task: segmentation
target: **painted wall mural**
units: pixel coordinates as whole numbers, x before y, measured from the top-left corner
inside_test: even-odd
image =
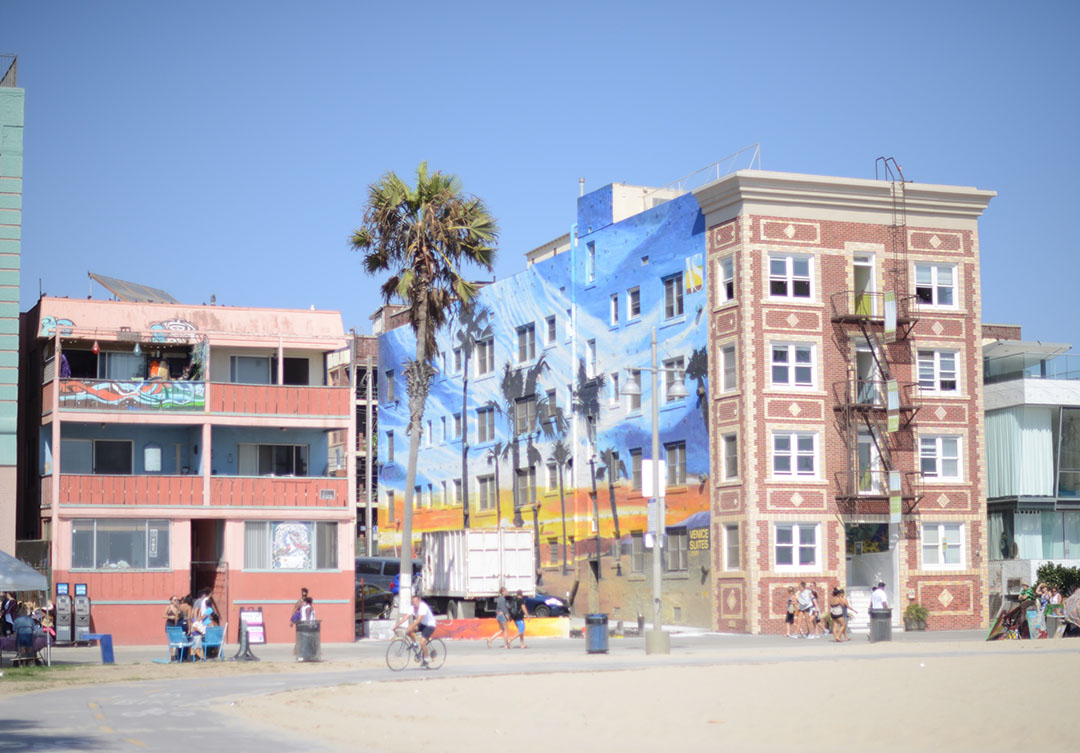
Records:
[[[205,406],[205,383],[176,381],[130,381],[61,379],[59,383],[59,401],[61,408],[97,410],[202,410]]]
[[[438,337],[437,373],[425,411],[415,491],[414,547],[424,531],[470,527],[523,526],[533,529],[544,588],[557,590],[574,579],[578,565],[598,547],[605,566],[630,574],[635,566],[635,538],[645,531],[647,502],[640,490],[641,460],[651,457],[651,378],[646,370],[650,364],[650,332],[656,328],[661,366],[659,424],[661,450],[669,469],[665,522],[670,532],[689,538],[689,530],[709,529],[709,463],[703,218],[693,195],[683,196],[613,224],[610,200],[593,194],[611,193],[610,185],[580,199],[576,229],[584,230],[568,250],[481,289],[474,310],[456,318]],[[408,414],[403,364],[414,352],[414,334],[406,326],[379,336],[379,429],[379,545],[384,555],[401,551],[400,528],[408,447]],[[708,561],[709,536],[697,534],[688,556]],[[689,397],[669,400],[667,384],[683,377]],[[641,380],[641,397],[626,395],[622,390],[633,375]],[[388,492],[393,492],[394,510],[387,510]],[[672,561],[672,567],[689,569],[684,561]]]

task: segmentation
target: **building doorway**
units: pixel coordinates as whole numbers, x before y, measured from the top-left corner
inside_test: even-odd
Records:
[[[211,588],[214,599],[227,616],[229,611],[228,565],[224,560],[224,520],[191,520],[191,594],[196,595],[204,588]]]
[[[874,298],[874,255],[869,253],[854,254],[853,265],[853,272],[855,291],[855,313],[860,316],[869,317],[877,314]]]

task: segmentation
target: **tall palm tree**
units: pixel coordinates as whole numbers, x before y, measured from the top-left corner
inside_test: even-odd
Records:
[[[601,465],[596,474],[598,478],[608,480],[609,498],[613,518],[617,567],[621,566],[621,539],[615,494],[615,482],[619,476],[626,477],[627,473],[626,467],[615,448],[607,446],[600,454]]]
[[[562,570],[564,575],[569,572],[568,561],[568,540],[563,473],[572,457],[571,452],[563,440],[559,439],[555,442],[549,459],[555,463],[558,477],[562,524],[562,532],[563,544],[562,548],[563,556]]]
[[[455,306],[472,301],[479,287],[462,276],[461,265],[471,262],[490,272],[494,265],[498,226],[481,199],[464,193],[458,177],[428,170],[426,161],[417,168],[416,185],[412,187],[391,171],[370,186],[362,224],[350,236],[350,247],[363,253],[366,273],[390,272],[380,289],[385,302],[400,301],[408,307],[410,325],[416,337],[415,358],[405,363],[410,419],[408,429],[410,440],[402,528],[400,604],[408,604],[412,581],[412,529],[413,497],[424,410],[434,372],[431,362],[436,352],[436,331],[446,323]]]
[[[492,327],[489,320],[490,311],[473,299],[459,306],[458,315],[458,328],[456,332],[456,339],[462,355],[462,413],[463,421],[467,426],[469,366],[472,354],[478,343],[492,336]],[[468,433],[463,431],[462,444],[462,489],[463,527],[467,530],[470,526],[469,485],[465,480],[469,479],[468,468]]]

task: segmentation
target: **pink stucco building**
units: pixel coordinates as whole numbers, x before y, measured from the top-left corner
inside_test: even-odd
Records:
[[[41,388],[30,390],[23,435],[37,466],[23,492],[25,505],[40,509],[40,537],[49,540],[52,583],[85,583],[93,604],[93,631],[112,633],[117,643],[142,644],[164,642],[162,612],[170,596],[209,587],[228,618],[228,641],[236,640],[241,607],[262,607],[270,643],[292,640],[288,617],[301,587],[311,590],[326,642],[353,639],[353,551],[355,535],[355,447],[349,448],[347,473],[332,472],[328,448],[331,431],[355,441],[355,416],[349,386],[327,386],[327,359],[349,344],[338,312],[46,298],[23,317],[26,378]]]

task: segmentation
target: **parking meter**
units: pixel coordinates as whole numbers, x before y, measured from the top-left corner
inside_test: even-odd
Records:
[[[83,594],[81,595],[76,595],[73,600],[74,618],[73,622],[74,626],[74,639],[77,643],[86,641],[85,635],[90,632],[90,623],[91,601],[89,596]]]
[[[67,592],[66,584],[58,584],[58,592],[55,603],[56,617],[55,626],[57,643],[69,643],[73,641],[72,620],[72,598]],[[64,586],[63,590],[59,586]]]

